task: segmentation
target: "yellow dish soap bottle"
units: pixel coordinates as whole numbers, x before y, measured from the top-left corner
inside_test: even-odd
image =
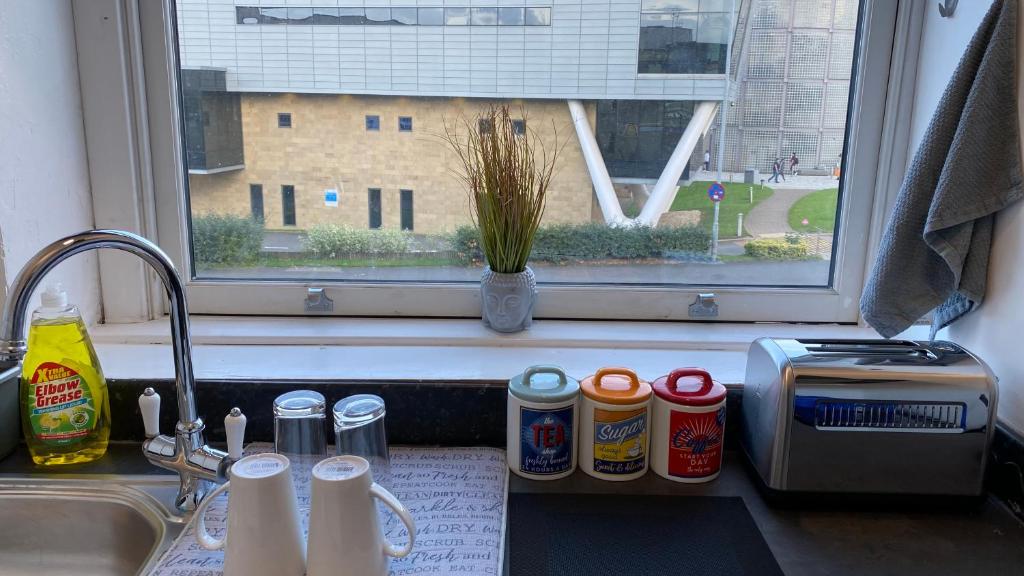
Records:
[[[95,351],[78,308],[69,304],[67,294],[59,284],[51,284],[41,296],[42,304],[32,315],[21,382],[22,425],[25,438],[34,462],[41,465],[54,465],[87,462],[103,457],[107,447],[111,422],[107,386]]]

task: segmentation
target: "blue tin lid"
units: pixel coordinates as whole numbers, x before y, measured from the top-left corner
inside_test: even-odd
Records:
[[[509,382],[509,391],[516,397],[529,402],[542,403],[551,403],[562,402],[576,397],[579,393],[579,382],[566,375],[563,369],[557,366],[549,365],[538,365],[529,367],[521,374],[514,376]]]

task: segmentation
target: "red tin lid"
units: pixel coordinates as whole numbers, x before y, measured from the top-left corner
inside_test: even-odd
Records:
[[[671,403],[683,405],[700,406],[714,405],[722,401],[726,396],[726,388],[721,384],[713,381],[709,373],[701,368],[681,368],[673,370],[670,374],[657,379],[652,383],[653,391],[658,397]]]

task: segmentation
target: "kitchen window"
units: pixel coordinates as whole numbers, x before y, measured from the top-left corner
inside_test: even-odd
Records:
[[[522,9],[525,37],[501,35],[501,22],[518,22],[518,9],[489,12],[449,6],[444,12],[448,26],[478,24],[472,31],[433,30],[420,8],[416,26],[276,26],[237,24],[235,10],[222,13],[201,2],[155,7],[139,3],[141,27],[162,33],[142,35],[151,130],[190,149],[201,141],[178,122],[179,76],[189,70],[225,70],[196,100],[221,92],[237,97],[238,107],[225,111],[247,126],[248,117],[283,104],[314,121],[288,142],[265,142],[256,130],[238,130],[248,172],[268,175],[263,185],[299,187],[304,218],[295,224],[288,246],[301,251],[301,236],[317,225],[393,230],[406,236],[402,265],[347,266],[343,258],[306,269],[268,264],[268,253],[241,267],[208,266],[191,258],[190,219],[230,210],[236,180],[194,171],[162,140],[155,145],[159,238],[187,275],[193,310],[206,313],[280,314],[296,308],[277,304],[302,297],[306,285],[323,286],[337,303],[337,314],[473,317],[479,314],[477,281],[483,264],[453,242],[470,224],[463,191],[449,175],[444,145],[428,136],[441,132],[443,120],[463,116],[470,121],[486,102],[472,93],[497,93],[526,114],[531,131],[549,145],[554,127],[564,154],[549,197],[545,234],[535,247],[533,265],[540,283],[538,318],[690,319],[689,308],[700,292],[715,292],[720,320],[854,322],[868,254],[879,227],[876,199],[878,165],[892,145],[883,131],[897,11],[894,3],[875,0],[823,0],[821,17],[796,16],[790,3],[764,0],[649,2],[633,8],[632,35],[641,42],[643,14],[669,14],[679,21],[697,19],[685,42],[714,44],[732,37],[732,53],[712,58],[683,47],[661,59],[665,62],[720,62],[693,72],[638,73],[635,50],[607,33],[626,10],[613,0],[614,9],[551,15],[548,6]],[[399,108],[416,114],[416,139],[364,138],[379,129],[380,115],[362,112]],[[691,125],[702,134],[681,163],[678,184],[669,177],[673,152]],[[605,33],[573,35],[573,59],[560,59],[560,26],[604,26]],[[726,192],[714,238],[714,205],[706,194],[721,165]],[[218,30],[220,19],[233,33],[234,51],[223,51],[204,30]],[[644,206],[661,179],[663,191],[655,220],[645,220]],[[401,190],[416,181],[417,221],[412,228],[412,201]],[[586,230],[600,235],[597,249],[578,240]],[[218,144],[213,125],[202,136],[207,151]],[[498,68],[481,64],[499,46]],[[338,206],[325,200],[324,190],[337,190]],[[359,206],[358,190],[368,190],[365,214]],[[633,53],[634,63],[614,57],[619,49]],[[586,157],[594,148],[601,153],[601,166]],[[397,192],[397,203],[384,207],[383,197]],[[587,128],[573,121],[574,110],[587,119]],[[561,241],[555,232],[569,229],[576,235]],[[458,54],[445,50],[458,36]]]

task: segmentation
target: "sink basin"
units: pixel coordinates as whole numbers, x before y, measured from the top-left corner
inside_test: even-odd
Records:
[[[178,481],[144,480],[131,481],[118,476],[100,480],[42,480],[0,479],[0,571],[4,576],[27,575],[131,575],[147,573],[184,527],[183,520],[171,515],[161,496],[173,496]]]

